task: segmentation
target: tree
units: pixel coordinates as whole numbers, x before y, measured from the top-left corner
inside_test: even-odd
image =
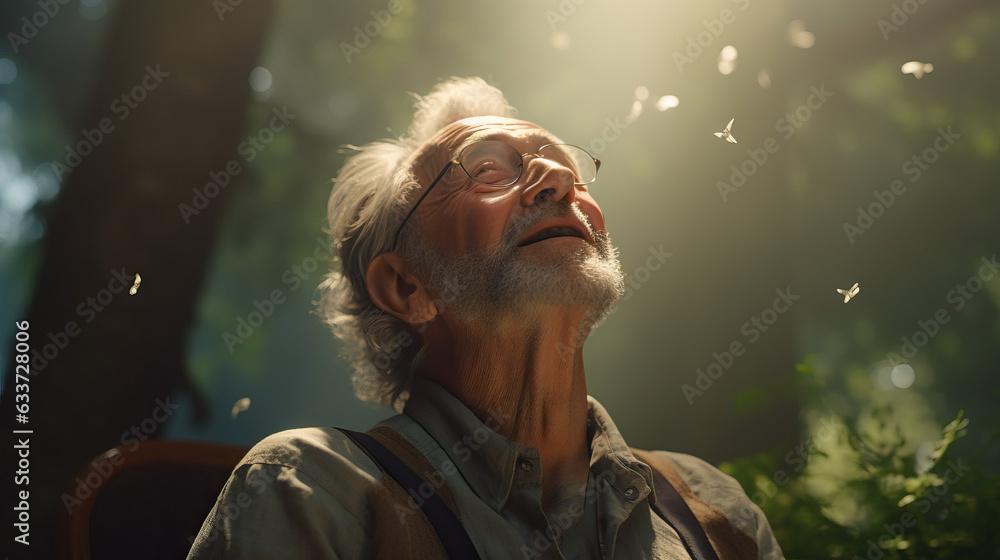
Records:
[[[64,187],[52,214],[34,298],[27,316],[33,352],[28,423],[18,427],[30,429],[30,485],[17,488],[30,490],[32,552],[46,557],[53,540],[53,523],[64,493],[77,470],[96,455],[123,442],[155,436],[175,406],[169,396],[186,383],[183,360],[184,343],[230,186],[240,169],[236,153],[249,99],[247,78],[258,57],[271,11],[271,2],[231,3],[221,0],[211,4],[191,1],[162,4],[122,3],[109,33],[105,58],[80,132],[55,166]],[[14,375],[8,375],[4,389],[3,418],[14,418]],[[128,293],[137,272],[145,280],[134,298]],[[8,508],[4,542],[12,542],[13,519]],[[13,446],[8,429],[4,448]],[[186,215],[183,203],[197,211]]]

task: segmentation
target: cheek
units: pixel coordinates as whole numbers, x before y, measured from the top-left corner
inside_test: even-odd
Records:
[[[580,196],[577,200],[580,209],[588,218],[592,226],[595,231],[606,231],[606,226],[603,214],[595,201],[592,198]]]
[[[467,247],[478,247],[497,242],[503,235],[505,223],[511,210],[511,203],[502,197],[492,198],[487,197],[478,199],[474,202],[466,205],[462,209],[461,222],[464,226],[462,234]]]
[[[478,199],[480,200],[458,200],[438,206],[428,218],[436,223],[433,227],[426,230],[428,238],[435,246],[456,250],[461,250],[488,245],[501,238],[509,204],[505,206],[502,200]]]

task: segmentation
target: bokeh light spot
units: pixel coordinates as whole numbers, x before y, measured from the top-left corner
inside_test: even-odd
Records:
[[[914,383],[915,377],[915,373],[912,367],[907,364],[899,364],[893,368],[890,375],[893,385],[899,388],[909,388]]]
[[[249,78],[249,84],[254,91],[262,93],[270,89],[273,83],[273,78],[271,73],[267,68],[261,67],[256,67],[251,72]]]
[[[885,390],[893,389],[893,384],[891,380],[891,373],[892,369],[891,366],[883,365],[876,369],[873,375],[872,382],[878,389]]]
[[[16,64],[13,60],[6,58],[0,58],[0,85],[7,85],[13,83],[17,76],[17,68]]]
[[[771,85],[771,78],[770,74],[768,70],[761,70],[757,76],[757,81],[760,87],[764,89],[770,89]]]
[[[626,123],[631,123],[635,121],[641,114],[643,110],[643,105],[641,101],[635,100],[629,113],[625,118]]]
[[[805,49],[812,47],[815,43],[815,38],[814,34],[806,30],[805,23],[801,20],[795,20],[790,22],[787,31],[787,40],[790,45],[800,48]]]
[[[676,96],[672,95],[667,95],[660,97],[656,103],[656,107],[658,111],[665,111],[672,108],[679,106],[679,100]]]
[[[571,42],[568,34],[564,32],[553,32],[550,39],[551,45],[558,50],[567,50],[569,47]]]
[[[737,49],[731,45],[726,45],[720,52],[717,63],[719,72],[724,75],[729,75],[736,69],[738,54]]]

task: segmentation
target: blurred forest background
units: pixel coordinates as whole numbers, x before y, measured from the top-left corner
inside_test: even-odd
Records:
[[[61,495],[78,469],[138,426],[141,436],[251,444],[280,429],[320,425],[364,430],[392,412],[357,402],[336,342],[311,313],[315,287],[328,266],[325,209],[332,179],[346,156],[340,147],[406,132],[414,98],[449,76],[480,76],[500,87],[522,116],[591,151],[604,162],[592,192],[601,205],[631,287],[613,315],[591,336],[586,352],[589,391],[607,408],[632,446],[694,453],[732,472],[767,513],[789,558],[998,557],[1000,343],[1000,220],[1000,4],[986,0],[841,2],[519,0],[500,3],[183,0],[156,4],[101,0],[7,0],[0,22],[0,274],[0,365],[3,369],[3,420],[12,423],[14,323],[29,320],[33,352],[31,390],[33,539],[44,551]],[[715,137],[732,118],[736,145]],[[835,290],[861,287],[849,304]],[[126,293],[136,272],[143,279],[134,297]]]

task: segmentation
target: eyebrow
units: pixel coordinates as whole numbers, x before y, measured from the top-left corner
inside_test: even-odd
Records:
[[[514,140],[509,131],[500,129],[492,129],[472,134],[456,147],[452,152],[451,159],[456,158],[464,149],[470,145],[481,141],[490,140]],[[544,145],[564,143],[560,139],[548,133],[540,131],[531,131],[526,137],[520,138],[516,140],[531,141],[536,140],[540,142],[539,147]]]

